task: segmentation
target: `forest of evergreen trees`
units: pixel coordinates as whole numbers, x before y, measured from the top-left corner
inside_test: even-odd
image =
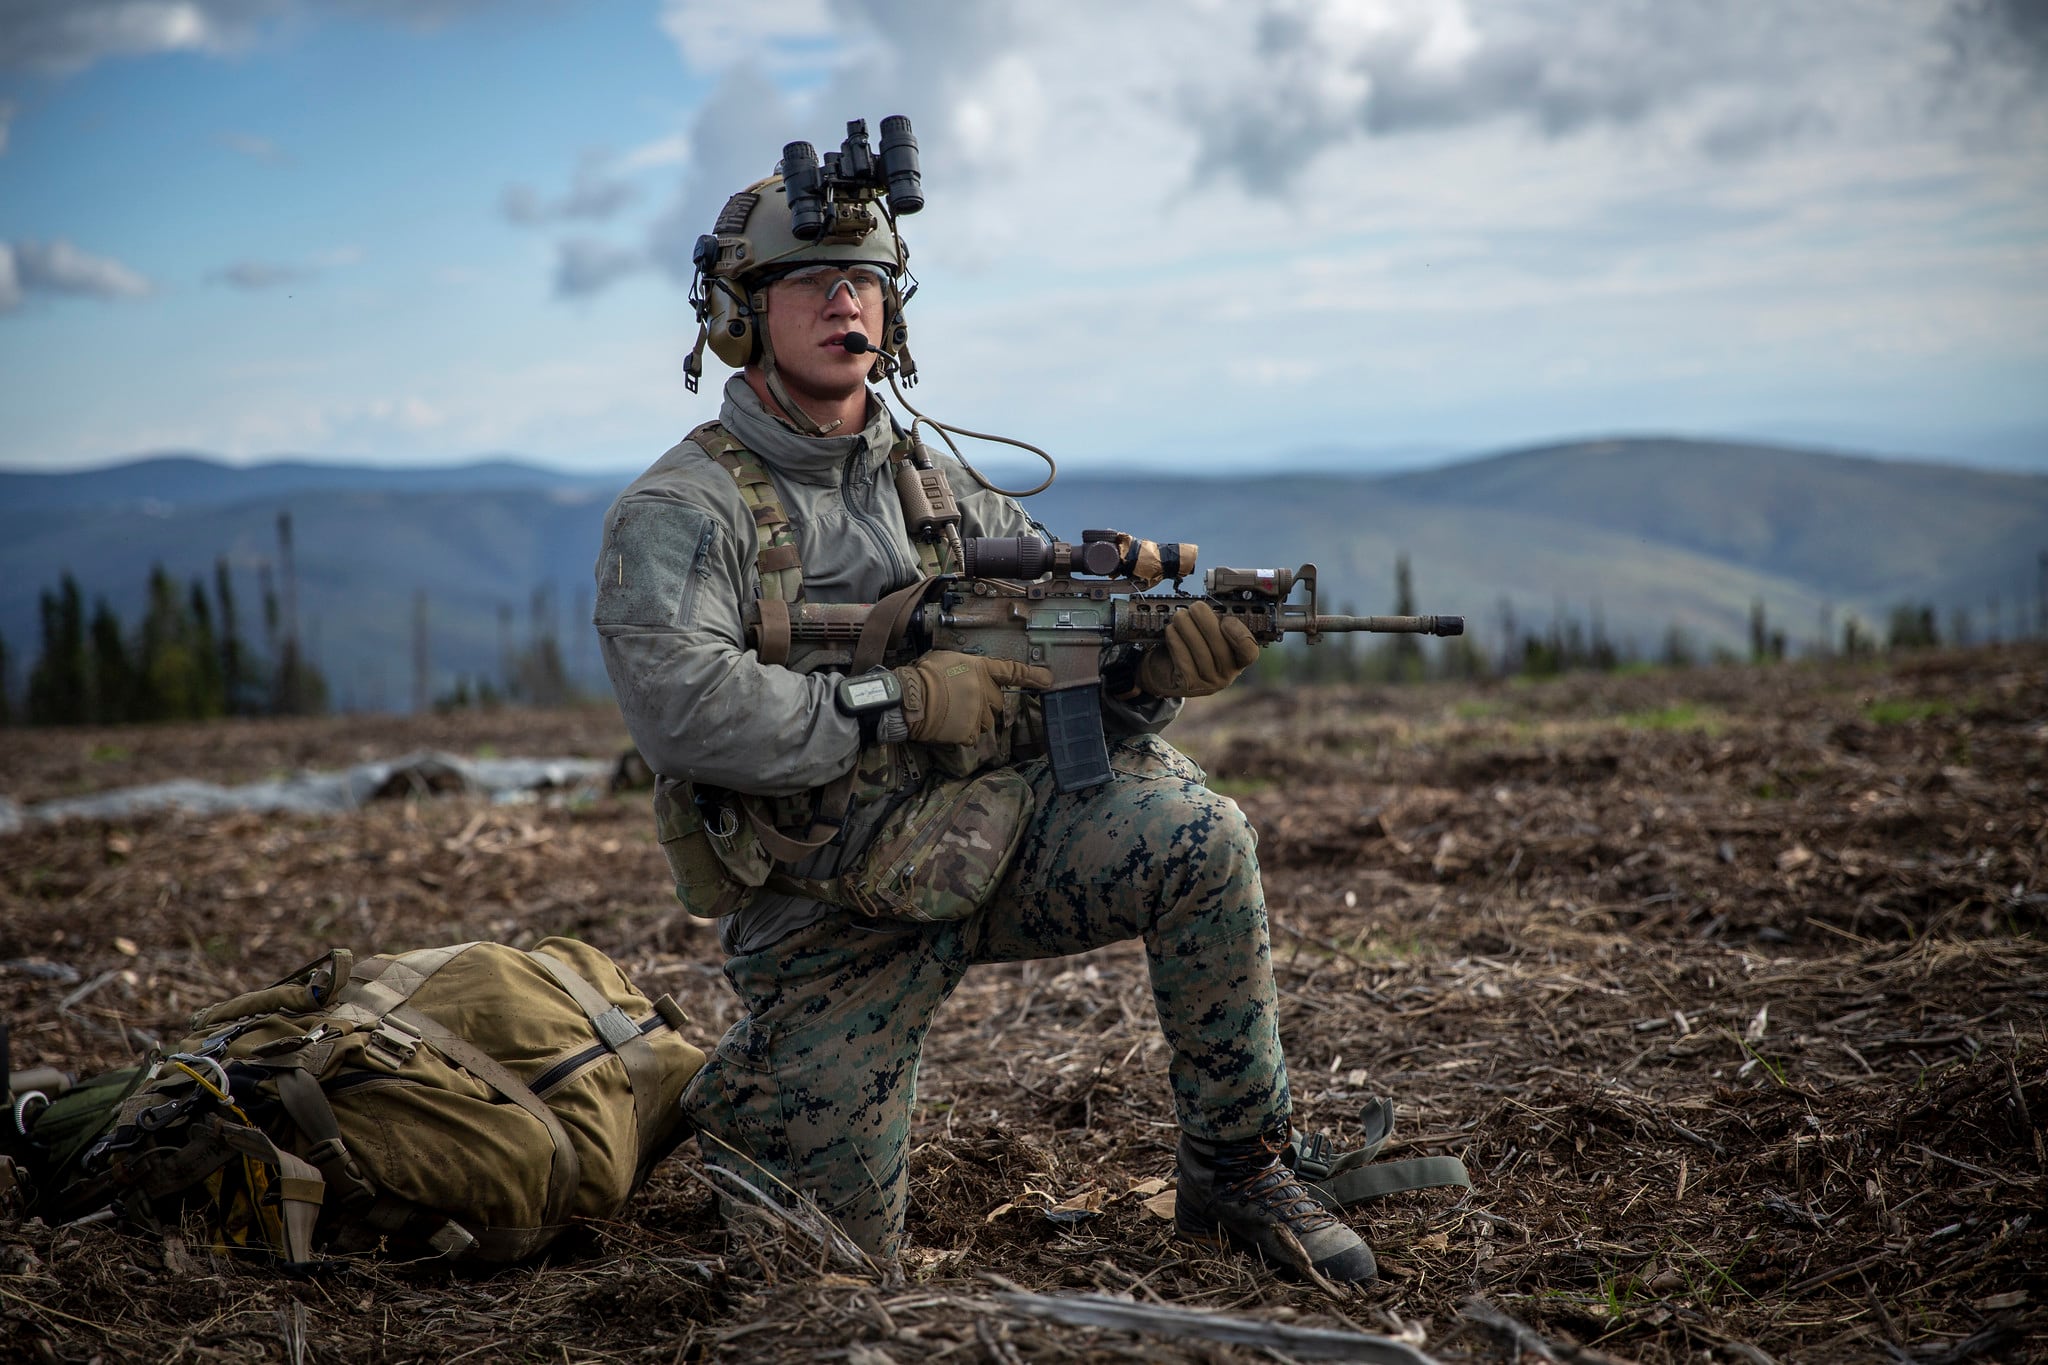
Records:
[[[228,562],[222,558],[216,562],[211,594],[198,577],[181,586],[159,563],[150,573],[144,616],[132,627],[123,624],[106,598],[96,596],[89,615],[77,580],[66,571],[56,588],[39,594],[41,651],[29,670],[18,713],[8,688],[0,682],[0,724],[22,722],[31,725],[104,724],[242,716],[318,714],[328,708],[327,686],[319,671],[303,658],[294,626],[265,565],[259,572],[261,649],[247,639]],[[0,639],[0,681],[11,675],[8,646]]]

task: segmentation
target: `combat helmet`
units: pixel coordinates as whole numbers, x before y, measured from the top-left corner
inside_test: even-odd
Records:
[[[882,335],[871,340],[878,354],[870,378],[879,379],[888,368],[907,382],[916,372],[908,350],[904,306],[915,289],[908,272],[908,248],[895,228],[895,217],[923,207],[915,143],[905,117],[884,119],[881,155],[869,151],[864,120],[852,121],[841,151],[826,154],[822,164],[809,143],[788,143],[776,173],[733,195],[695,247],[691,301],[701,327],[685,368],[688,388],[697,390],[705,344],[725,363],[739,369],[758,362],[777,401],[801,423],[808,421],[783,392],[763,318],[768,284],[789,270],[812,264],[863,264],[881,268],[886,278]]]

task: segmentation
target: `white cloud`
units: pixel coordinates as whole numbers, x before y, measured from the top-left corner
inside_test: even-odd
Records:
[[[60,294],[108,299],[140,297],[153,291],[148,279],[112,258],[94,256],[61,239],[49,242],[22,241],[12,244],[11,258],[16,298],[28,293]]]
[[[60,0],[56,3],[29,2],[0,6],[0,65],[61,73],[82,69],[102,59],[174,51],[224,52],[248,45],[261,23],[283,11],[285,0]]]
[[[10,100],[0,100],[0,155],[4,155],[8,146],[11,124],[17,111],[17,106]]]
[[[784,141],[796,137],[796,123],[779,88],[755,65],[743,62],[727,72],[701,106],[689,131],[688,163],[675,200],[650,228],[647,251],[651,259],[673,279],[686,283],[691,276],[694,245],[730,195],[773,171]]]
[[[1093,449],[1344,440],[1361,419],[1391,428],[1380,440],[1559,422],[1601,425],[1667,409],[1677,415],[1800,410],[1802,382],[1939,406],[1909,357],[2041,356],[2039,263],[2015,257],[2013,241],[2036,242],[2048,186],[2045,48],[2011,40],[2024,0],[1863,0],[1855,6],[1705,0],[1130,0],[1112,7],[1084,0],[854,0],[779,6],[667,0],[663,20],[691,69],[721,75],[687,133],[688,160],[646,249],[676,285],[689,280],[691,247],[729,194],[770,169],[787,139],[834,146],[846,117],[910,113],[919,132],[930,208],[903,226],[929,290],[910,318],[924,374],[970,424],[1021,424]],[[584,290],[606,287],[628,271],[583,273]],[[1895,337],[1864,374],[1876,327]]]
[[[698,73],[716,72],[750,62],[789,72],[816,72],[830,69],[839,55],[835,47],[843,28],[829,0],[764,0],[760,3],[735,4],[728,0],[664,0],[660,22],[688,67]]]
[[[20,305],[22,294],[16,266],[14,249],[11,244],[0,242],[0,314],[7,313]]]
[[[329,12],[429,31],[464,17],[512,7],[511,0],[7,0],[0,4],[0,66],[64,74],[81,70],[103,60],[180,51],[220,54],[244,50],[260,39],[266,28],[297,14]]]
[[[622,173],[633,173],[653,169],[673,168],[686,166],[690,159],[690,140],[687,132],[677,132],[651,140],[627,151],[617,160],[616,169]]]

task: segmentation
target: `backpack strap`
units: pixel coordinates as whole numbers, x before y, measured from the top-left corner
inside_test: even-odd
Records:
[[[1368,1103],[1363,1113],[1364,1146],[1339,1154],[1326,1133],[1305,1137],[1295,1130],[1283,1159],[1317,1200],[1333,1212],[1396,1193],[1436,1187],[1471,1187],[1470,1175],[1460,1159],[1448,1156],[1421,1157],[1375,1163],[1373,1159],[1394,1133],[1394,1107],[1390,1099],[1376,1098]]]
[[[375,1186],[367,1179],[341,1136],[337,1118],[319,1082],[303,1064],[293,1063],[271,1068],[279,1100],[295,1127],[311,1143],[306,1155],[331,1183],[355,1196],[375,1197]]]
[[[553,1148],[547,1200],[541,1224],[548,1229],[562,1224],[580,1180],[580,1160],[560,1119],[517,1075],[475,1045],[406,1003],[424,981],[477,943],[469,943],[386,958],[374,958],[357,964],[346,985],[336,991],[333,1017],[376,1027],[380,1037],[390,1030],[398,1035],[391,1044],[403,1052],[407,1033],[479,1078],[539,1122],[548,1134]]]
[[[644,1152],[654,1145],[659,1130],[666,1118],[657,1105],[660,1066],[650,1043],[624,1009],[612,1003],[569,964],[544,951],[530,950],[528,954],[584,1011],[598,1037],[623,1063],[634,1108],[640,1152]]]
[[[217,1115],[210,1120],[213,1135],[231,1152],[270,1165],[278,1171],[279,1226],[288,1263],[304,1266],[313,1263],[313,1234],[325,1193],[325,1181],[318,1168],[277,1147],[270,1137],[255,1127],[225,1122]]]

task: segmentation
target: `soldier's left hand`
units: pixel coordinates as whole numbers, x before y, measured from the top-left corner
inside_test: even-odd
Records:
[[[1174,616],[1166,626],[1164,648],[1150,648],[1140,660],[1137,681],[1143,690],[1157,697],[1201,697],[1219,692],[1236,680],[1257,658],[1261,648],[1248,627],[1237,618],[1220,618],[1207,602],[1197,602]]]

